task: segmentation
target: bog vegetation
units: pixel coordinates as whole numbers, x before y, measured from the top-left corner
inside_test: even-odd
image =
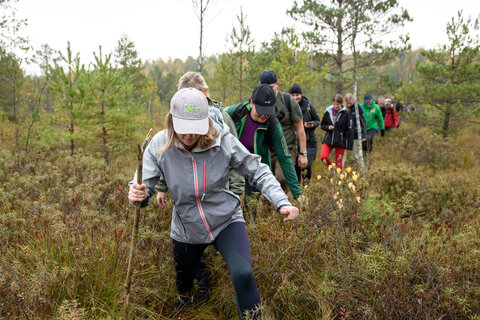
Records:
[[[256,219],[246,214],[253,264],[266,319],[434,319],[478,319],[480,312],[480,192],[478,186],[480,167],[479,128],[466,128],[457,139],[453,148],[438,135],[407,120],[402,126],[379,142],[369,161],[370,168],[367,174],[352,166],[339,172],[318,162],[314,165],[315,178],[303,187],[311,203],[302,209],[301,217],[293,223],[283,223],[272,207],[259,204]],[[127,193],[126,182],[131,179],[135,164],[134,146],[130,146],[108,166],[102,156],[83,154],[71,155],[67,145],[34,148],[28,154],[15,148],[11,125],[3,136],[1,154],[0,251],[0,313],[4,319],[116,319],[121,318],[125,278],[133,211],[126,201]],[[174,274],[169,233],[171,205],[164,210],[153,205],[143,210],[132,292],[133,308],[138,319],[173,319]],[[212,250],[208,252],[208,261],[213,274],[213,292],[209,303],[183,314],[184,319],[230,319],[236,317],[235,298],[228,271],[221,257]]]
[[[480,127],[478,122],[480,95],[480,55],[477,22],[463,17],[460,12],[447,26],[449,44],[427,51],[411,51],[408,46],[373,47],[361,52],[345,50],[340,66],[331,59],[336,53],[306,49],[321,42],[318,36],[327,26],[314,28],[303,37],[286,28],[258,51],[253,47],[246,18],[241,12],[230,38],[228,53],[201,59],[203,73],[210,86],[210,96],[228,105],[247,99],[262,70],[273,69],[279,77],[284,92],[296,81],[321,113],[336,91],[349,92],[358,81],[358,93],[392,96],[416,106],[417,112],[404,117],[401,127],[376,138],[374,152],[368,155],[368,171],[348,162],[343,171],[316,161],[313,168],[314,178],[303,186],[309,204],[301,208],[299,220],[285,224],[272,207],[260,201],[249,206],[256,209],[256,218],[246,213],[253,265],[265,319],[480,319]],[[25,40],[17,34],[24,22],[0,13],[0,240],[0,319],[121,319],[133,210],[127,202],[127,185],[136,167],[136,148],[150,127],[160,130],[179,77],[185,72],[198,69],[198,59],[141,62],[132,41],[123,35],[114,53],[105,53],[100,46],[91,65],[84,64],[70,43],[59,53],[45,45],[34,56],[42,72],[39,76],[26,75],[23,68],[33,51]],[[169,233],[172,204],[162,211],[154,204],[142,210],[130,309],[137,319],[172,319],[175,291],[174,270]],[[209,248],[207,260],[213,275],[213,291],[209,302],[183,313],[182,319],[232,319],[236,317],[235,296],[227,268],[219,254]],[[359,12],[366,15],[380,14],[367,7],[349,11],[329,11],[335,19]],[[295,5],[290,14],[309,23],[308,9]],[[389,17],[400,23],[411,20],[403,10]],[[399,4],[390,0],[391,7],[376,8],[386,14]],[[0,9],[11,10],[9,0],[0,2]],[[339,36],[350,39],[351,33]]]

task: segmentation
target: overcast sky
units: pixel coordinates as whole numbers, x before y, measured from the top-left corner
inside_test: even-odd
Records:
[[[69,40],[74,52],[80,52],[82,61],[87,62],[91,61],[93,53],[101,44],[104,52],[111,52],[122,34],[126,34],[134,43],[142,60],[194,57],[198,56],[199,22],[195,15],[191,0],[24,0],[20,0],[16,5],[18,17],[28,19],[28,25],[22,33],[29,37],[35,49],[46,43],[56,50],[64,51]],[[280,32],[282,27],[293,26],[299,30],[303,27],[286,15],[286,10],[292,8],[293,0],[209,0],[212,4],[207,14],[207,25],[204,33],[205,53],[209,55],[227,51],[226,37],[231,32],[233,25],[237,26],[236,16],[242,6],[258,50],[260,42],[270,40],[275,32]],[[428,48],[446,42],[445,31],[446,24],[461,8],[466,15],[478,16],[480,12],[480,0],[400,0],[401,6],[407,9],[414,21],[398,31],[399,34],[409,33],[413,48],[423,47]]]

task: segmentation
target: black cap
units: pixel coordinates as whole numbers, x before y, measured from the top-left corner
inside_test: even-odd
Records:
[[[290,94],[296,93],[298,94],[302,94],[302,91],[300,86],[298,86],[300,85],[296,83],[292,85],[289,91]]]
[[[275,115],[275,105],[276,99],[275,94],[272,88],[266,84],[261,84],[254,89],[252,93],[252,100],[255,105],[256,112],[260,115],[271,115],[271,116]]]
[[[372,100],[372,94],[370,93],[366,93],[364,96],[364,102],[367,103],[371,102]]]
[[[263,72],[260,77],[260,84],[273,84],[277,82],[278,80],[278,79],[274,71],[268,70],[267,70]]]

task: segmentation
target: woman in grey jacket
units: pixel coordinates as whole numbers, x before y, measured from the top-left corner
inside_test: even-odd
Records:
[[[275,207],[279,213],[285,216],[284,221],[297,219],[298,208],[291,206],[287,196],[283,191],[267,165],[261,163],[259,156],[250,153],[228,130],[217,125],[208,117],[208,103],[204,93],[192,88],[186,88],[178,91],[171,100],[170,112],[167,118],[167,129],[157,133],[145,151],[143,161],[143,185],[130,182],[129,200],[147,205],[149,199],[154,193],[154,187],[158,181],[158,177],[163,176],[174,202],[171,226],[171,234],[176,273],[176,285],[180,295],[176,298],[176,305],[180,307],[193,302],[192,293],[194,278],[197,264],[207,246],[211,244],[221,253],[230,271],[237,298],[240,319],[247,312],[253,313],[256,319],[259,315],[260,300],[252,269],[249,243],[239,197],[228,189],[229,165],[248,179],[249,183],[256,186]]]

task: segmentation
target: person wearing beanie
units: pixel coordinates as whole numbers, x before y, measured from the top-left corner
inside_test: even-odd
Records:
[[[288,93],[281,92],[279,89],[280,83],[275,72],[271,70],[265,70],[260,77],[260,84],[265,84],[269,86],[274,90],[276,98],[276,107],[277,117],[280,121],[288,148],[292,164],[298,163],[300,169],[302,170],[308,165],[306,138],[303,122],[302,112],[296,100]],[[272,154],[272,171],[285,190],[287,190],[286,176],[285,178],[282,170],[279,170],[280,164],[276,152]],[[298,155],[298,162],[297,159],[297,153]]]
[[[311,180],[311,169],[314,159],[315,161],[317,150],[317,140],[315,134],[315,129],[320,125],[320,119],[318,114],[316,110],[307,97],[302,94],[302,90],[298,83],[294,83],[291,87],[289,91],[292,97],[296,100],[300,107],[302,112],[304,129],[306,135],[307,155],[308,163],[305,169],[301,170],[297,160],[295,165],[296,171],[299,181],[303,178],[307,180]],[[301,172],[306,171],[304,175]]]
[[[270,86],[264,84],[256,87],[253,91],[250,100],[245,102],[230,106],[225,109],[234,122],[240,142],[252,153],[261,156],[261,162],[271,167],[271,150],[275,152],[277,156],[280,168],[295,199],[301,196],[302,192],[296,175],[294,166],[290,158],[282,127],[275,115],[276,96],[273,90]],[[258,191],[257,187],[249,181],[245,181],[245,195],[247,197]]]
[[[173,258],[175,264],[176,286],[179,294],[174,301],[176,314],[193,304],[194,278],[197,265],[207,247],[211,245],[220,252],[229,269],[236,295],[239,319],[243,319],[246,313],[250,314],[252,319],[261,319],[261,303],[252,267],[250,249],[240,198],[228,189],[228,178],[230,165],[257,187],[284,217],[284,222],[298,218],[299,210],[290,203],[287,196],[267,166],[260,162],[260,158],[250,153],[229,131],[227,127],[222,127],[209,118],[208,101],[203,92],[193,88],[185,88],[176,92],[170,103],[170,111],[167,116],[167,129],[158,132],[146,148],[143,156],[142,184],[136,183],[137,173],[129,184],[128,200],[131,204],[138,203],[145,207],[153,195],[160,175],[163,175],[173,200],[171,231]],[[259,109],[262,116],[272,114],[267,105]],[[270,97],[263,96],[265,104],[272,104],[273,92]]]

